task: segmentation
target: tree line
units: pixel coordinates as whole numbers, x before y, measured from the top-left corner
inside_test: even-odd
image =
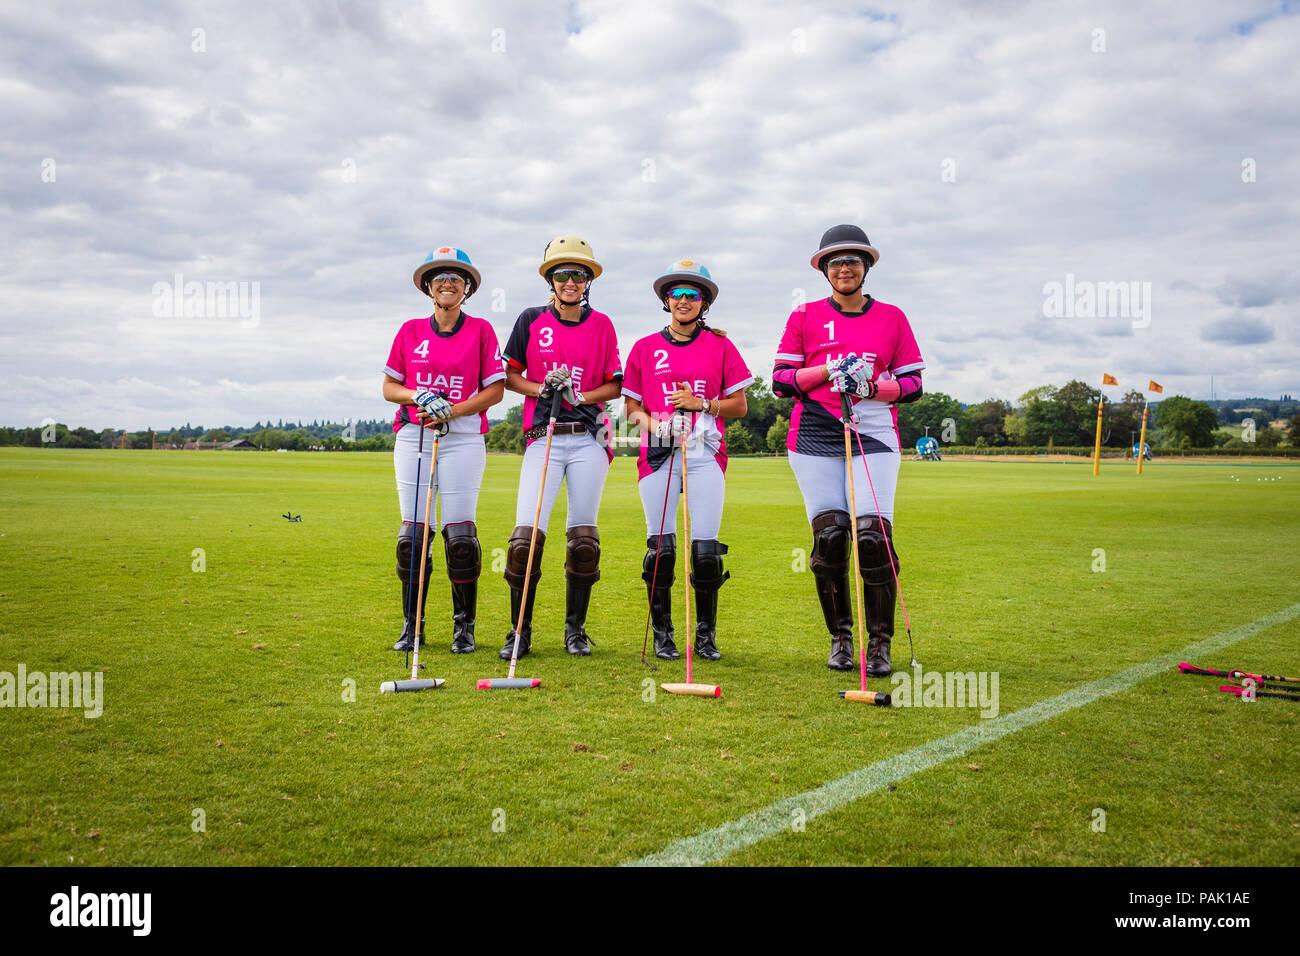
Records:
[[[926,433],[948,446],[998,447],[1093,446],[1100,390],[1076,379],[1062,386],[1044,385],[1028,390],[1014,402],[993,398],[968,405],[942,392],[925,392],[918,401],[897,406],[902,447],[909,450]],[[190,424],[164,432],[71,428],[61,423],[25,428],[0,427],[0,445],[38,446],[51,443],[66,448],[118,448],[151,448],[151,443],[180,446],[189,441],[226,442],[243,437],[261,449],[384,451],[394,446],[390,419],[369,419],[353,423],[282,421],[210,428]],[[1300,404],[1285,395],[1281,400],[1243,399],[1206,402],[1175,395],[1149,406],[1146,441],[1154,448],[1172,449],[1300,446]],[[726,440],[731,454],[784,454],[794,400],[776,397],[761,376],[747,391],[748,414],[727,423]],[[1131,391],[1104,406],[1102,444],[1108,448],[1131,447],[1141,430],[1143,393]],[[522,405],[507,410],[504,420],[489,420],[488,449],[501,452],[523,453]],[[622,420],[622,400],[607,404],[617,455],[636,455],[639,442],[638,429]],[[1286,427],[1270,427],[1269,421],[1286,420]]]

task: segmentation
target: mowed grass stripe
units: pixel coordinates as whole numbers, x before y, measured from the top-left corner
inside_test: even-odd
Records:
[[[1184,661],[1222,650],[1258,633],[1300,617],[1299,603],[1209,638],[1000,717],[981,722],[860,769],[813,790],[784,799],[725,824],[672,844],[663,850],[627,864],[635,866],[698,866],[719,862],[731,854],[789,830],[797,811],[806,822],[892,784],[1064,713],[1128,689]]]

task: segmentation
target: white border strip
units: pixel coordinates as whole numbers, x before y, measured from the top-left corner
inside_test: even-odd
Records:
[[[805,821],[827,813],[891,784],[965,754],[974,749],[1087,704],[1125,690],[1176,665],[1228,647],[1252,635],[1300,617],[1300,602],[1247,624],[1093,682],[1085,684],[1012,713],[976,724],[860,769],[813,790],[793,796],[715,828],[677,842],[656,853],[624,865],[639,866],[697,866],[718,862],[735,852],[789,830],[796,811],[802,811]]]

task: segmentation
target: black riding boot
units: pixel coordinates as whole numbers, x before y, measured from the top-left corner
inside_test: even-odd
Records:
[[[585,630],[585,624],[592,586],[599,580],[599,560],[600,550],[598,529],[594,526],[575,526],[567,530],[566,557],[566,617],[564,638],[566,650],[573,656],[590,656],[593,643]]]
[[[421,613],[420,627],[415,626],[416,604],[413,583],[419,579],[420,569],[420,553],[417,548],[424,543],[425,528],[423,524],[403,523],[399,528],[396,546],[396,573],[402,584],[402,593],[404,626],[398,641],[392,649],[399,652],[413,651],[417,634],[420,645],[424,645],[423,610],[423,595],[420,603]],[[426,552],[423,594],[427,595],[430,566]]]
[[[891,674],[891,643],[893,634],[897,586],[895,574],[902,569],[897,553],[893,548],[891,523],[879,515],[869,515],[858,518],[859,557],[864,584],[864,596],[866,627],[868,635],[866,675],[873,677],[885,677]]]
[[[473,653],[476,648],[474,631],[475,627],[477,596],[477,580],[463,583],[451,583],[453,610],[453,640],[450,651],[455,654]]]
[[[718,591],[731,574],[723,570],[723,556],[728,552],[728,546],[715,540],[700,540],[692,543],[692,568],[691,581],[697,604],[697,617],[694,650],[695,655],[709,661],[718,661],[722,656],[716,645],[716,626],[718,606]]]
[[[825,573],[814,575],[819,599],[827,627],[831,635],[831,651],[827,663],[829,669],[844,671],[850,670],[854,667],[853,623],[848,580],[847,565],[835,576]]]
[[[643,578],[646,583],[653,636],[655,657],[666,660],[677,660],[681,656],[675,645],[671,611],[676,553],[675,548],[675,534],[648,537],[646,555],[643,561]]]
[[[828,669],[843,671],[851,670],[854,664],[853,622],[850,586],[848,571],[851,548],[850,536],[852,525],[847,512],[831,511],[815,515],[812,522],[814,538],[810,567],[813,573],[818,597],[831,640],[831,649],[827,664]]]
[[[531,621],[546,534],[538,528],[533,549],[533,560],[530,573],[528,559],[533,530],[532,526],[518,526],[512,532],[507,551],[507,561],[504,576],[511,590],[511,627],[498,654],[501,660],[509,661],[513,657],[516,634],[515,629],[520,619],[521,603],[523,606],[523,621],[518,643],[518,658],[527,655],[531,646]],[[523,588],[526,576],[529,584],[527,600],[523,601]]]
[[[590,601],[591,585],[578,583],[570,580],[566,582],[566,614],[564,639],[566,651],[575,656],[591,656],[591,641],[585,630],[585,621]]]
[[[537,585],[534,581],[530,583],[527,601],[524,609],[522,631],[519,638],[517,655],[520,659],[530,652],[532,634],[531,621]],[[519,618],[520,605],[523,593],[521,588],[511,587],[511,618],[512,626],[498,655],[501,660],[509,661],[514,653],[515,633],[515,625]]]
[[[402,595],[404,619],[404,625],[398,641],[393,647],[393,651],[408,652],[414,650],[412,635],[416,633],[415,620],[416,605],[413,595],[415,588],[413,583],[402,581]],[[424,603],[422,597],[421,604],[421,612],[418,633],[418,640],[420,647],[425,645],[424,625],[425,623],[423,611]],[[424,584],[424,595],[427,596],[429,582],[427,575]]]
[[[481,549],[475,524],[471,521],[448,524],[443,529],[447,571],[451,585],[453,612],[453,640],[450,651],[455,654],[473,653],[476,648],[474,634],[477,598],[477,580],[481,571]]]

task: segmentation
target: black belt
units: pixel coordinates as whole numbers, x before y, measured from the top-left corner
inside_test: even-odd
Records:
[[[581,422],[570,422],[566,423],[557,423],[554,428],[554,435],[584,434],[588,432],[587,426]],[[547,430],[547,425],[538,425],[523,433],[523,438],[527,441],[545,437]]]

